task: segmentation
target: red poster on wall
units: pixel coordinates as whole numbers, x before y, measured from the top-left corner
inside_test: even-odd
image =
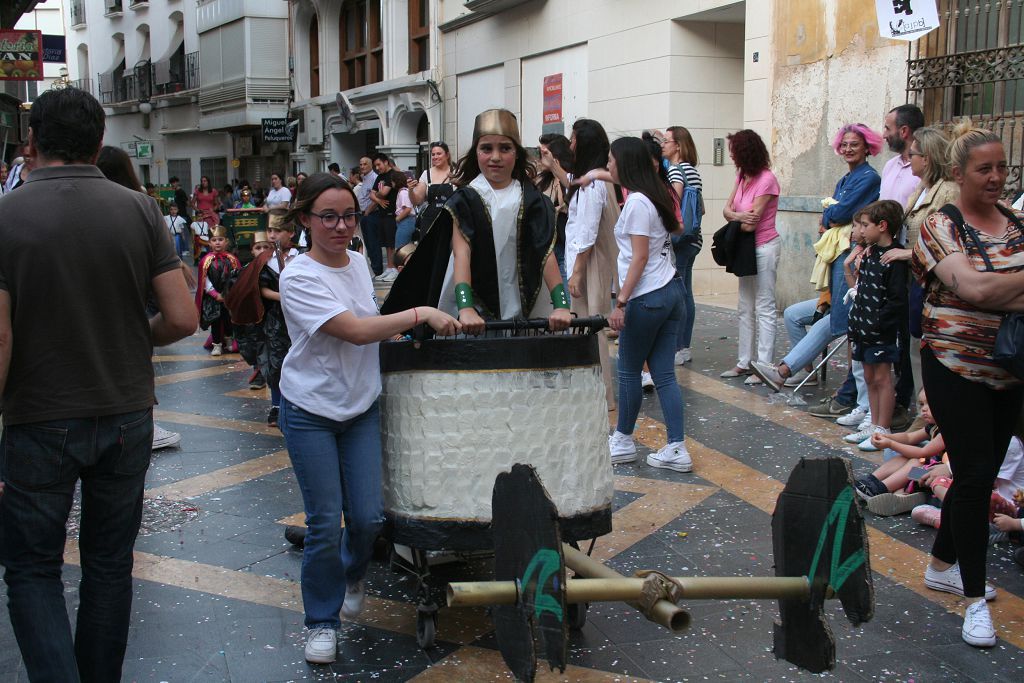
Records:
[[[43,61],[42,32],[37,30],[0,30],[0,80],[43,80]]]
[[[562,122],[562,88],[563,74],[559,73],[545,77],[543,82],[544,86],[543,111],[543,121],[544,125]]]

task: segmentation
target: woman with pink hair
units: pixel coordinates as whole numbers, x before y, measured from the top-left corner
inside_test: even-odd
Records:
[[[820,233],[830,228],[849,225],[855,212],[879,198],[880,176],[867,162],[867,157],[878,154],[883,149],[883,138],[864,124],[856,123],[842,126],[833,138],[832,146],[837,155],[841,156],[848,165],[849,171],[838,182],[829,203],[823,212]]]

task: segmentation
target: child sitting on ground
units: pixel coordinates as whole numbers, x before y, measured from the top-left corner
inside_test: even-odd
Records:
[[[890,449],[900,456],[887,460],[871,474],[860,478],[855,483],[855,491],[867,504],[870,511],[881,516],[889,516],[906,512],[925,501],[925,495],[919,491],[911,493],[898,493],[910,484],[909,473],[915,466],[929,468],[942,461],[945,445],[931,414],[924,389],[918,393],[918,414],[925,424],[924,428],[908,432],[892,434],[874,433],[871,438],[873,445],[879,449]]]

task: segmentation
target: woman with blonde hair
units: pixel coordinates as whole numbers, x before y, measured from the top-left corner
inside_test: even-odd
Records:
[[[940,524],[924,579],[927,588],[959,595],[968,599],[961,638],[975,647],[991,647],[997,642],[986,600],[995,599],[995,589],[985,583],[990,496],[1024,400],[1024,383],[993,360],[996,336],[1005,314],[1024,310],[1024,213],[1012,211],[1000,204],[1009,170],[1001,137],[964,120],[954,130],[949,156],[953,177],[961,192],[951,206],[927,216],[913,252],[913,271],[926,292],[922,323],[921,371],[931,413],[942,434],[955,478],[943,501]]]

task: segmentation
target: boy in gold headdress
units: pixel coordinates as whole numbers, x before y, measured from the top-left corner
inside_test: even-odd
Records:
[[[555,215],[551,201],[537,190],[532,181],[534,170],[521,143],[516,117],[505,109],[491,109],[476,116],[472,147],[459,162],[452,178],[457,188],[396,280],[382,310],[384,314],[420,305],[429,305],[458,316],[465,332],[478,335],[484,328],[484,319],[547,317],[552,330],[566,329],[570,321],[569,303],[552,249],[555,238]]]

